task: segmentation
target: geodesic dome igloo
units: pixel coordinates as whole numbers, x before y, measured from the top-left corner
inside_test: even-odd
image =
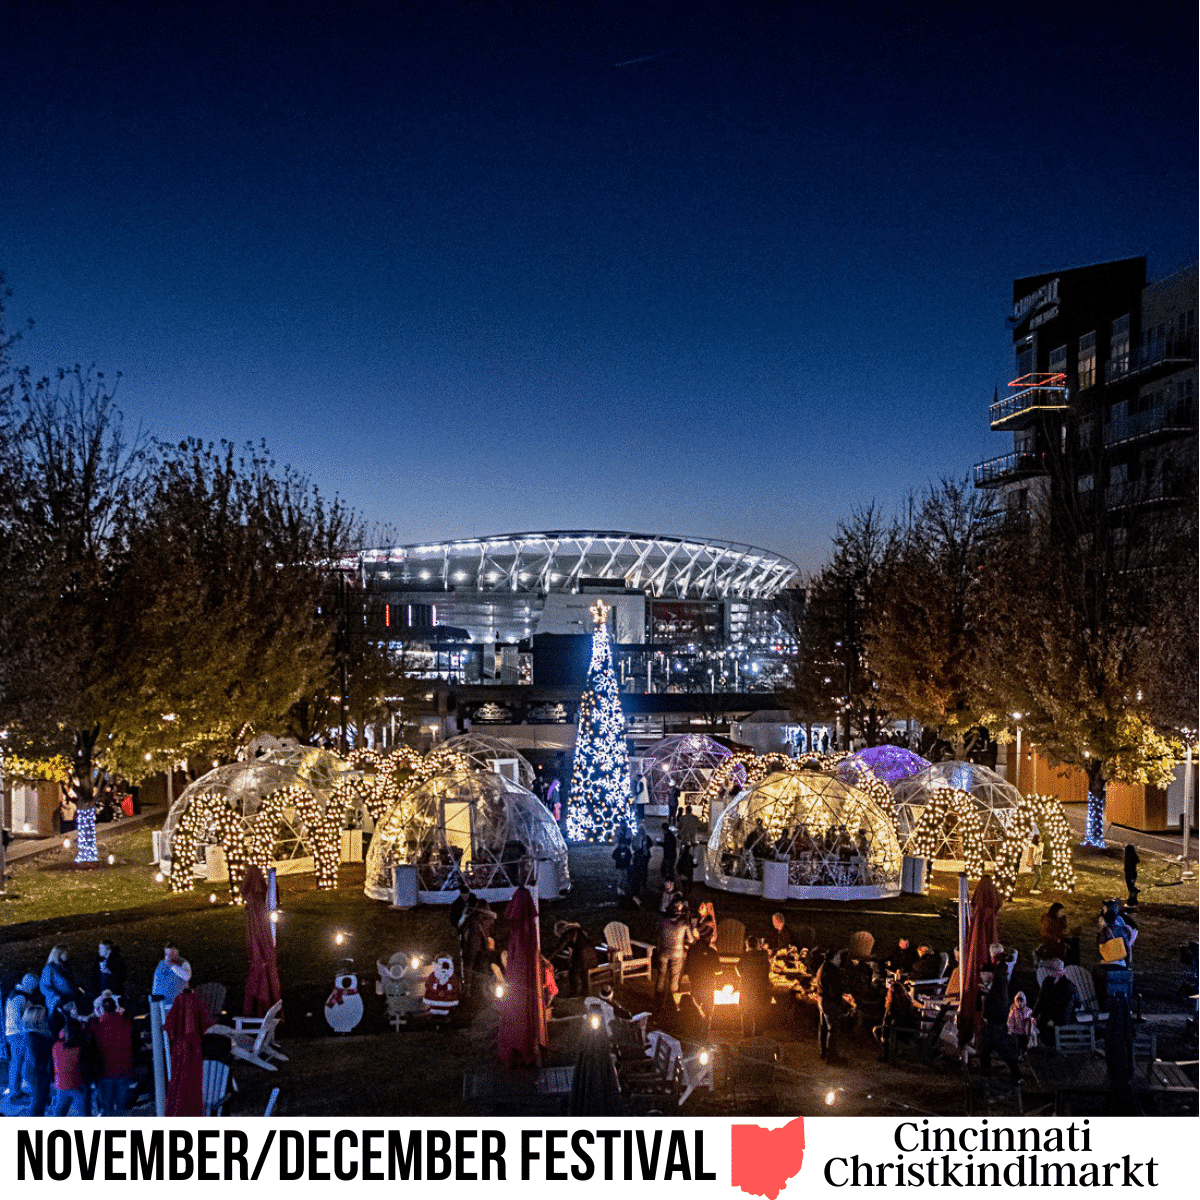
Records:
[[[395,867],[405,865],[418,868],[418,898],[425,903],[451,903],[462,883],[486,900],[507,900],[518,885],[535,883],[542,899],[555,898],[569,887],[568,855],[565,841],[551,813],[531,791],[492,771],[464,770],[434,777],[401,796],[378,822],[367,856],[365,893],[370,899],[391,899]]]
[[[853,784],[861,771],[866,768],[891,787],[903,779],[921,772],[932,765],[928,760],[906,748],[893,745],[880,745],[859,750],[838,764],[835,774],[846,782]]]
[[[465,757],[471,769],[501,774],[526,788],[531,788],[534,781],[534,771],[530,764],[512,743],[500,738],[473,732],[448,739],[437,747],[439,751],[456,753]]]
[[[991,869],[1005,840],[1014,815],[1021,802],[1021,795],[1014,786],[991,769],[966,761],[947,761],[934,764],[922,771],[899,781],[892,790],[896,801],[896,832],[905,854],[916,853],[913,838],[925,807],[939,790],[954,789],[968,795],[978,818],[984,869]],[[944,821],[936,834],[933,858],[934,870],[963,871],[968,859],[958,821]]]
[[[716,769],[732,755],[729,749],[707,736],[699,734],[669,736],[655,744],[642,756],[641,777],[646,780],[650,803],[662,805],[668,804],[672,787],[677,786],[682,794],[702,792]]]
[[[312,870],[318,845],[323,848],[344,822],[344,797],[337,791],[313,790],[295,765],[263,758],[219,766],[188,785],[169,809],[159,841],[159,861],[171,873],[172,887],[191,886],[190,878],[223,879],[229,855],[242,856],[247,847],[263,842],[262,858],[282,873]],[[189,847],[190,875],[175,861],[181,840]],[[331,868],[336,873],[336,850]],[[213,856],[218,847],[223,854]]]
[[[785,867],[788,899],[869,899],[895,896],[900,893],[901,851],[890,815],[869,795],[833,776],[816,772],[774,773],[745,791],[724,811],[714,827],[705,852],[705,877],[709,886],[751,895],[764,894],[764,874],[776,875]]]

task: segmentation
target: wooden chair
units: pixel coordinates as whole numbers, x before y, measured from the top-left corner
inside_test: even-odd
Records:
[[[613,968],[614,983],[622,983],[627,979],[643,976],[647,978],[651,977],[653,946],[649,943],[633,940],[628,926],[621,922],[609,922],[604,931],[609,963]]]
[[[1065,966],[1064,974],[1073,984],[1079,1003],[1076,1014],[1076,1023],[1084,1023],[1107,1020],[1107,1013],[1101,1012],[1092,975],[1089,971],[1078,965]]]
[[[1074,1024],[1055,1027],[1055,1051],[1060,1054],[1069,1055],[1092,1054],[1096,1048],[1094,1024]]]
[[[279,1023],[282,1001],[277,1001],[262,1018],[235,1017],[234,1026],[214,1025],[207,1031],[212,1034],[219,1034],[230,1039],[232,1056],[251,1063],[263,1069],[274,1071],[278,1069],[272,1060],[288,1061],[287,1056],[282,1053],[274,1043],[275,1032]]]
[[[738,962],[745,951],[746,939],[745,925],[739,920],[728,918],[718,922],[715,949],[723,962]]]
[[[221,1061],[205,1059],[202,1064],[203,1068],[202,1082],[204,1111],[205,1116],[223,1116],[223,1107],[231,1095],[238,1090],[231,1076],[229,1065]]]
[[[946,988],[948,977],[947,970],[950,956],[946,952],[942,952],[938,955],[935,975],[925,979],[908,981],[906,985],[907,989],[914,1000],[918,1001],[927,997],[936,997],[942,994]]]
[[[701,1049],[691,1054],[684,1054],[681,1043],[675,1038],[659,1030],[650,1034],[650,1039],[657,1051],[657,1042],[666,1041],[669,1052],[669,1072],[678,1075],[680,1087],[677,1103],[681,1107],[699,1087],[714,1090],[714,1056],[709,1049]]]
[[[782,1047],[771,1039],[761,1037],[744,1041],[737,1046],[727,1060],[726,1074],[727,1084],[734,1094],[740,1111],[770,1110],[778,1106],[777,1072],[782,1060]]]
[[[199,998],[204,1010],[208,1015],[208,1020],[210,1024],[217,1022],[222,1015],[227,992],[226,986],[218,982],[209,982],[194,988],[194,992]]]

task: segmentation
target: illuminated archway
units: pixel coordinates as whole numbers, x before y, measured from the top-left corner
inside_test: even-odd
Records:
[[[984,874],[986,857],[981,818],[971,795],[961,789],[945,786],[932,788],[911,836],[911,855],[936,861],[962,861],[967,875],[978,878]]]
[[[1022,857],[1035,829],[1041,835],[1044,852],[1049,851],[1051,866],[1051,889],[1063,891],[1075,891],[1076,877],[1071,855],[1072,833],[1058,800],[1051,796],[1037,794],[1023,798],[1010,823],[1007,837],[998,854],[993,875],[997,888],[1005,900],[1015,892]]]

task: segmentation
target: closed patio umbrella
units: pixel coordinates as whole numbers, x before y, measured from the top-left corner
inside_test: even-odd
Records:
[[[242,889],[246,912],[246,938],[248,965],[243,1008],[246,1016],[262,1016],[281,998],[276,949],[267,908],[267,883],[261,869],[252,864],[247,870]]]
[[[989,961],[989,947],[997,941],[997,919],[1002,900],[990,877],[983,875],[972,897],[970,919],[967,929],[965,946],[960,963],[960,979],[961,997],[957,1024],[960,1049],[977,1035],[980,1015],[976,1010],[980,968]]]
[[[540,1065],[547,1040],[545,1011],[541,983],[540,942],[536,907],[529,889],[523,886],[518,888],[504,911],[510,930],[505,993],[500,1010],[497,1052],[501,1061],[511,1067]]]
[[[164,1023],[164,1029],[168,1035],[171,1054],[171,1074],[166,1097],[166,1116],[204,1116],[202,1043],[203,1027],[207,1022],[207,1016],[199,996],[188,989],[175,998]]]

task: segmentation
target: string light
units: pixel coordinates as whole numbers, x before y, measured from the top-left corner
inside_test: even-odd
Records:
[[[592,654],[581,704],[573,771],[567,813],[567,832],[570,839],[576,841],[612,841],[622,826],[632,832],[635,826],[630,797],[630,781],[624,716],[621,707],[606,624],[609,607],[600,599],[589,608],[594,622]]]
[[[933,860],[952,858],[950,843],[950,838],[956,834],[962,843],[962,855],[967,875],[979,878],[984,874],[986,855],[980,814],[970,793],[958,788],[939,786],[931,789],[912,836],[912,852],[915,856]],[[953,818],[954,822],[948,829],[946,825],[947,818]]]
[[[97,862],[99,858],[96,830],[96,810],[92,807],[80,807],[77,811],[76,841],[77,851],[75,862]]]
[[[1036,794],[1024,797],[1010,819],[1007,836],[997,856],[994,873],[995,884],[1002,897],[1007,900],[1015,893],[1022,855],[1035,827],[1051,854],[1051,876],[1050,885],[1053,890],[1073,892],[1077,881],[1071,854],[1072,834],[1058,800],[1052,796]]]

